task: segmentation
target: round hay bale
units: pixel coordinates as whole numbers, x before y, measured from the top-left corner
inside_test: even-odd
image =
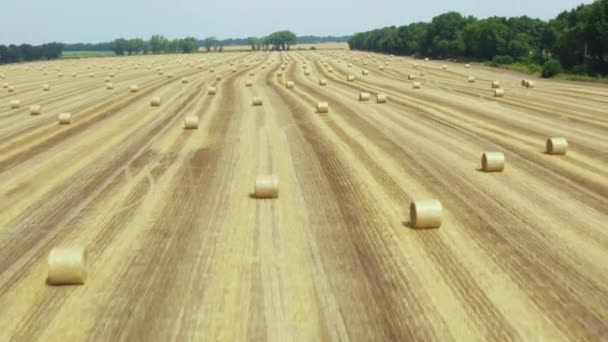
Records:
[[[379,68],[380,71],[382,71],[386,68],[382,65],[380,65]]]
[[[210,68],[209,71],[211,73],[215,72],[215,69],[214,68]]]
[[[77,77],[77,73],[73,72],[72,75],[73,78],[76,78]]]
[[[49,91],[50,89],[50,85],[48,84],[44,84],[42,88],[43,91]]]
[[[521,81],[521,86],[526,87],[527,87],[528,81],[529,80],[523,79]]]
[[[546,152],[547,154],[556,155],[564,155],[567,153],[568,147],[568,143],[565,137],[553,137],[549,138],[546,142]]]
[[[500,98],[504,97],[504,89],[500,88],[499,89],[495,89],[494,93],[494,97],[498,97]]]
[[[222,76],[219,75],[215,77],[215,80],[219,82],[220,81],[222,80]]]
[[[62,113],[58,115],[58,118],[59,124],[64,125],[71,124],[72,114],[70,113],[65,112],[67,113]]]
[[[500,88],[501,84],[500,86],[500,81],[493,81],[491,87],[495,89]]]
[[[188,130],[193,129],[198,129],[199,123],[199,118],[195,115],[188,115],[184,120],[184,129]]]
[[[361,73],[362,73],[363,76],[367,76],[369,73],[369,71],[365,69],[363,69]]]
[[[414,74],[409,74],[408,76],[408,80],[412,80],[412,81],[416,79],[416,75]]]
[[[251,101],[253,106],[261,106],[263,105],[263,101],[260,97],[256,96],[254,96]]]
[[[310,71],[307,70],[303,73],[307,76],[311,75],[310,74]]]
[[[173,74],[172,73],[168,73],[167,76],[167,78],[173,78]]]
[[[40,115],[42,113],[42,109],[41,105],[32,105],[30,108],[30,114],[33,115]]]
[[[447,65],[443,64],[445,65],[443,65],[440,67],[444,70],[447,70]]]
[[[60,72],[56,75],[59,77],[63,77],[63,73]]]
[[[475,83],[476,79],[474,76],[469,76],[468,78],[468,82],[471,83]]]
[[[366,92],[361,92],[358,97],[359,101],[369,101],[370,97],[370,93]]]
[[[252,87],[253,86],[253,82],[251,80],[247,80],[245,84],[247,88],[248,87]]]
[[[9,83],[8,82],[4,82],[3,84],[2,82],[2,88],[6,88],[5,89],[9,87]]]
[[[470,68],[470,64],[465,64],[465,68],[469,69]]]
[[[481,163],[481,167],[484,172],[503,172],[505,165],[505,156],[503,152],[486,152],[482,154]]]
[[[138,85],[131,85],[130,88],[130,92],[134,93],[139,91],[139,89]]]
[[[11,85],[9,86],[8,87],[8,92],[11,93],[15,92],[15,87]]]
[[[376,102],[379,104],[383,104],[388,102],[388,96],[385,94],[377,94],[376,98]]]
[[[9,106],[11,109],[15,109],[20,108],[21,104],[20,100],[12,100],[9,102]]]
[[[150,101],[150,105],[153,107],[158,107],[160,106],[162,101],[160,96],[155,96],[157,97],[152,97]]]
[[[347,64],[348,68],[352,68],[353,64],[352,66],[352,63],[349,63]]]
[[[423,200],[413,201],[410,206],[410,223],[412,228],[422,229],[427,228],[440,228],[442,221],[442,206],[439,200],[433,199],[428,200]]]
[[[286,82],[286,86],[289,90],[290,89],[294,88],[294,84],[295,85],[293,81],[288,81]]]
[[[317,112],[318,113],[328,113],[329,111],[329,104],[326,102],[318,102],[316,106]]]
[[[274,175],[261,175],[256,177],[254,187],[254,191],[253,196],[256,198],[278,198],[279,191],[278,187],[279,185],[279,181],[278,176]]]
[[[250,72],[249,75],[251,77],[255,76],[255,73],[254,72]]]
[[[421,89],[421,83],[419,82],[414,82],[412,83],[413,89]]]
[[[114,84],[112,82],[108,82],[107,84],[106,82],[106,88],[107,90],[111,90],[114,89]]]
[[[282,71],[278,71],[276,74],[277,77],[279,77],[283,76],[283,72]]]
[[[50,285],[80,285],[85,283],[87,275],[87,255],[85,249],[79,246],[61,246],[52,249],[48,257],[48,270],[47,283]]]
[[[327,84],[327,80],[325,79],[320,79],[319,81],[319,85],[322,86],[326,86]]]
[[[212,86],[210,87],[209,87],[207,92],[209,96],[210,95],[216,95],[217,92],[217,88],[213,86]]]
[[[188,78],[184,77],[181,79],[181,83],[183,84],[187,84],[189,82]]]
[[[347,81],[350,82],[354,82],[355,80],[355,76],[353,75],[348,75],[347,77]]]
[[[107,78],[106,76],[104,80],[107,84],[107,82],[111,82],[111,78],[108,76]]]
[[[527,81],[526,86],[528,88],[534,88],[535,86],[535,82],[533,81]]]
[[[429,59],[428,57],[423,59],[425,60],[423,61],[427,61],[428,63]]]

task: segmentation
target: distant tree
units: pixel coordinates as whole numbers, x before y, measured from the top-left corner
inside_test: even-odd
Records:
[[[296,44],[296,36],[293,32],[286,30],[282,31],[279,31],[272,33],[267,37],[268,41],[272,47],[273,50],[288,50],[291,46]]]
[[[158,54],[167,50],[168,44],[169,43],[168,39],[161,35],[153,35],[150,39],[149,43],[150,49],[153,54]]]
[[[215,37],[211,36],[204,39],[204,46],[206,51],[209,52],[210,52],[212,48],[216,45],[218,41],[217,40]]]

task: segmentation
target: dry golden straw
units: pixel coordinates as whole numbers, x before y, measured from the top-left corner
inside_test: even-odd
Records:
[[[413,201],[410,206],[410,223],[413,228],[440,228],[442,221],[442,206],[439,200],[433,199],[425,200]]]
[[[505,156],[503,152],[486,152],[482,154],[481,162],[482,166],[482,170],[486,172],[500,172],[504,170],[505,164]]]
[[[470,83],[474,83],[476,81],[475,77],[471,76],[468,77],[468,82]]]
[[[263,101],[260,97],[256,96],[255,95],[252,99],[252,105],[255,106],[261,106],[263,105]]]
[[[327,80],[325,79],[320,79],[319,81],[319,85],[322,86],[326,86],[327,84]]]
[[[191,129],[198,129],[199,123],[199,118],[195,115],[189,115],[188,117],[187,115],[184,121],[184,129],[190,130]]]
[[[44,92],[45,91],[49,91],[50,89],[50,85],[46,84],[44,84],[42,88]]]
[[[78,246],[64,246],[52,248],[48,258],[48,270],[47,283],[51,285],[80,285],[85,283],[87,275],[87,258],[85,248]]]
[[[376,102],[380,104],[387,103],[388,101],[388,96],[385,94],[377,94],[376,98]]]
[[[9,104],[9,107],[12,109],[16,109],[20,107],[21,105],[21,104],[20,100],[11,100]]]
[[[350,82],[354,82],[355,80],[355,76],[353,75],[348,75],[347,77],[347,81]]]
[[[358,97],[359,101],[368,101],[370,98],[370,93],[365,92],[361,92]]]
[[[413,89],[421,89],[421,83],[419,82],[413,82],[412,87],[413,85]]]
[[[279,188],[278,190],[279,182],[279,178],[275,175],[261,175],[256,177],[254,187],[254,197],[259,198],[278,198]]]
[[[499,89],[495,89],[494,96],[497,97],[502,97],[500,98],[504,97],[504,89],[500,88]]]
[[[114,87],[113,83],[110,82],[106,84],[106,89],[110,90],[114,89]]]
[[[30,108],[30,114],[33,115],[40,115],[42,113],[42,109],[41,105],[32,105]]]
[[[286,87],[290,89],[294,87],[294,82],[292,81],[287,81],[286,83]]]
[[[152,97],[150,102],[151,106],[155,107],[159,107],[161,104],[161,97],[157,96],[158,97]]]
[[[500,82],[498,81],[493,81],[491,87],[496,89],[499,88],[500,88]]]
[[[253,82],[251,80],[247,80],[245,84],[247,88],[248,87],[252,87],[253,86]]]
[[[214,86],[208,88],[208,95],[214,95],[218,92],[217,91],[216,87],[212,87]]]
[[[326,102],[318,102],[316,107],[317,111],[317,113],[328,113],[329,111],[329,104]]]
[[[549,138],[546,142],[546,153],[553,155],[564,155],[567,153],[568,147],[568,143],[565,137],[553,137]]]
[[[139,90],[139,89],[138,85],[131,85],[130,88],[130,92],[138,92]]]

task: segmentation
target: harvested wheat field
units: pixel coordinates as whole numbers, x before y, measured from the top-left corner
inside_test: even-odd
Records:
[[[533,79],[533,87],[522,86],[522,75],[482,67],[338,50],[142,56],[33,63],[0,67],[12,91],[2,88],[0,98],[0,341],[178,341],[193,340],[310,341],[331,340],[380,341],[485,340],[508,341],[608,341],[608,90],[607,86]],[[369,93],[370,101],[359,101],[359,93]]]

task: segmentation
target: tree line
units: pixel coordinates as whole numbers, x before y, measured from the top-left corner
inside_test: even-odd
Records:
[[[251,49],[255,51],[260,50],[289,50],[291,46],[296,44],[297,40],[296,34],[288,30],[274,32],[267,36],[263,37],[252,37],[248,38],[248,42],[251,47]]]
[[[62,53],[64,44],[58,43],[48,43],[36,46],[28,44],[14,45],[0,45],[0,64],[14,63],[26,61],[47,60],[56,59],[60,57]]]
[[[544,76],[551,77],[565,69],[573,73],[584,75],[608,75],[608,0],[598,0],[593,3],[560,13],[556,18],[546,21],[525,16],[508,18],[502,17],[492,17],[480,20],[472,16],[466,17],[456,12],[449,12],[433,18],[431,22],[420,22],[398,27],[393,26],[355,34],[348,42],[351,49],[446,59],[462,59],[482,61],[493,61],[494,65],[519,63],[532,66],[537,66]]]

